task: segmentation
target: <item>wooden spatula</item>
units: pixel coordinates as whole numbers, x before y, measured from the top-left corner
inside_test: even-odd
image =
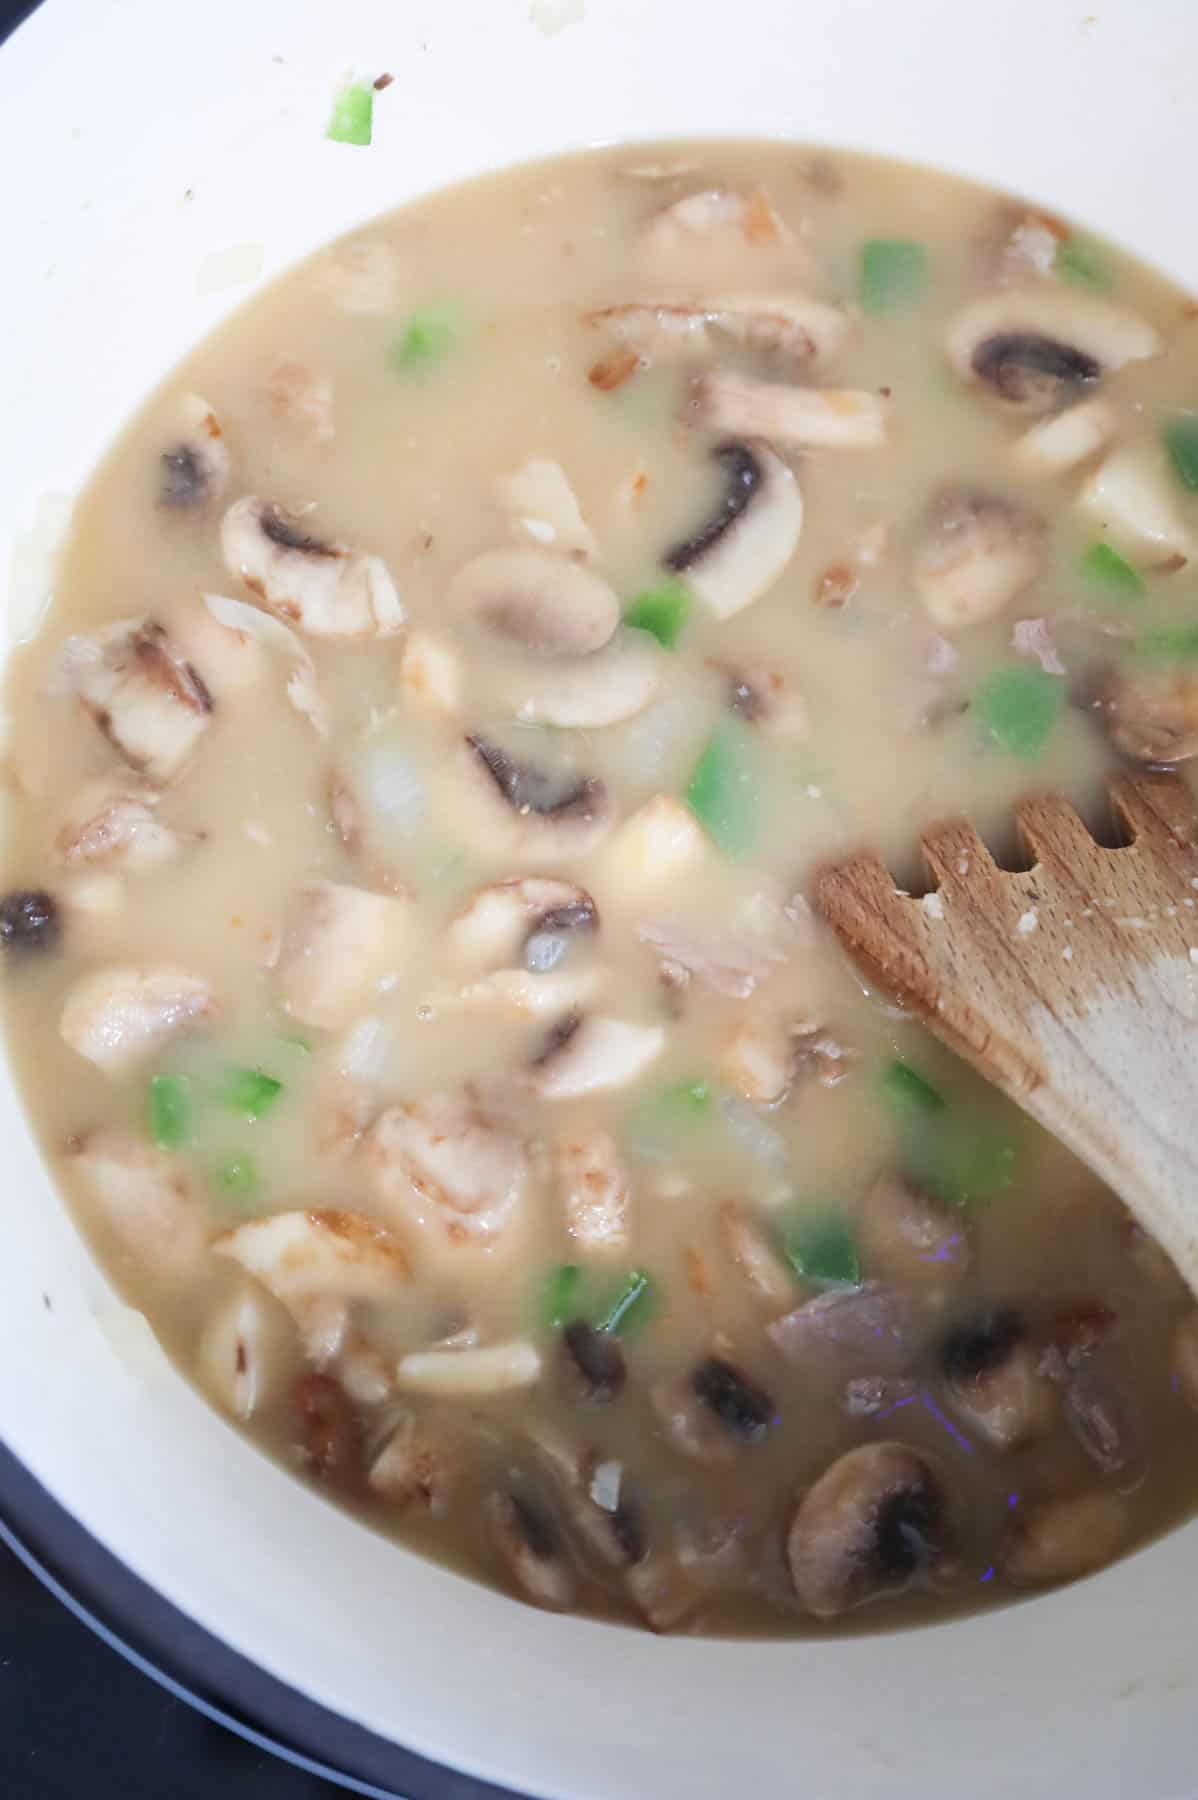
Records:
[[[1117,1193],[1198,1293],[1198,821],[1187,788],[1173,775],[1147,775],[1113,781],[1110,799],[1128,841],[1124,848],[1100,848],[1071,806],[1058,793],[1037,794],[1015,809],[1019,837],[1033,867],[1022,873],[1001,870],[968,820],[940,824],[922,835],[922,853],[937,888],[920,899],[901,893],[880,858],[862,854],[823,872],[818,885],[818,905],[868,979],[897,1000],[1074,1151]]]

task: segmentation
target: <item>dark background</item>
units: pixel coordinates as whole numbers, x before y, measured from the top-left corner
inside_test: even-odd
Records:
[[[6,1548],[0,1545],[0,1794],[11,1800],[207,1800],[330,1800],[343,1790],[293,1769],[209,1721],[143,1676],[78,1622]],[[0,43],[35,7],[38,0],[0,0]]]

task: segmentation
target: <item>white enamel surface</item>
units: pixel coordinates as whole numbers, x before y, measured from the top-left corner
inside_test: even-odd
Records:
[[[1080,217],[1198,286],[1198,236],[1192,226],[1192,98],[1198,23],[1192,0],[1007,1],[1001,10],[927,0],[537,0],[538,26],[523,0],[214,0],[180,10],[155,0],[52,0],[0,55],[0,167],[4,167],[5,279],[0,286],[0,574],[13,566],[21,609],[39,589],[29,529],[55,514],[131,408],[179,355],[248,293],[323,240],[417,192],[492,165],[591,141],[706,132],[795,136],[920,158],[1014,188]],[[1,1076],[0,1432],[30,1468],[106,1545],[197,1620],[301,1690],[421,1752],[559,1800],[724,1800],[730,1791],[859,1797],[1179,1800],[1194,1793],[1196,1526],[1074,1590],[992,1616],[900,1637],[779,1646],[662,1640],[536,1613],[466,1584],[372,1537],[259,1458],[169,1369],[80,1248],[30,1144],[6,1076]],[[330,145],[321,137],[334,88],[348,70],[397,77],[378,102],[372,150]]]

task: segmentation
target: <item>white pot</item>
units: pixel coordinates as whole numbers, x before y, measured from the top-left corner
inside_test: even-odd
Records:
[[[123,419],[181,354],[248,294],[325,239],[417,193],[492,166],[594,141],[705,133],[779,136],[913,157],[1023,192],[1104,232],[1198,287],[1193,187],[1198,15],[1192,0],[1076,0],[674,0],[212,0],[176,7],[154,0],[51,0],[0,54],[0,167],[4,172],[4,271],[0,286],[0,570],[14,557],[14,626],[44,585],[29,531],[81,483]],[[0,1435],[73,1520],[191,1619],[306,1697],[421,1755],[554,1800],[726,1800],[730,1793],[1036,1800],[1169,1800],[1194,1793],[1198,1527],[1192,1525],[1092,1581],[1002,1612],[904,1635],[769,1644],[664,1639],[532,1611],[445,1572],[370,1534],[276,1469],[210,1411],[164,1360],[82,1249],[39,1161],[6,1074],[0,1076],[4,1178],[0,1188]],[[348,70],[396,77],[376,106],[376,142],[369,151],[328,144],[322,136],[334,88]],[[0,1502],[86,1586],[89,1551],[9,1464],[0,1464]],[[356,1767],[419,1796],[454,1792],[452,1783],[355,1736]],[[277,1691],[219,1657],[191,1662],[217,1689],[244,1681],[254,1709],[278,1725]],[[143,1595],[119,1598],[129,1632],[153,1635]],[[332,1725],[309,1714],[307,1743],[337,1753]]]

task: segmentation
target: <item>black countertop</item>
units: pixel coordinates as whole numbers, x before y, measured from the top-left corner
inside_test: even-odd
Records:
[[[0,1543],[0,1793],[10,1800],[206,1800],[333,1800],[344,1791],[289,1766],[216,1725],[137,1671],[89,1631]]]

